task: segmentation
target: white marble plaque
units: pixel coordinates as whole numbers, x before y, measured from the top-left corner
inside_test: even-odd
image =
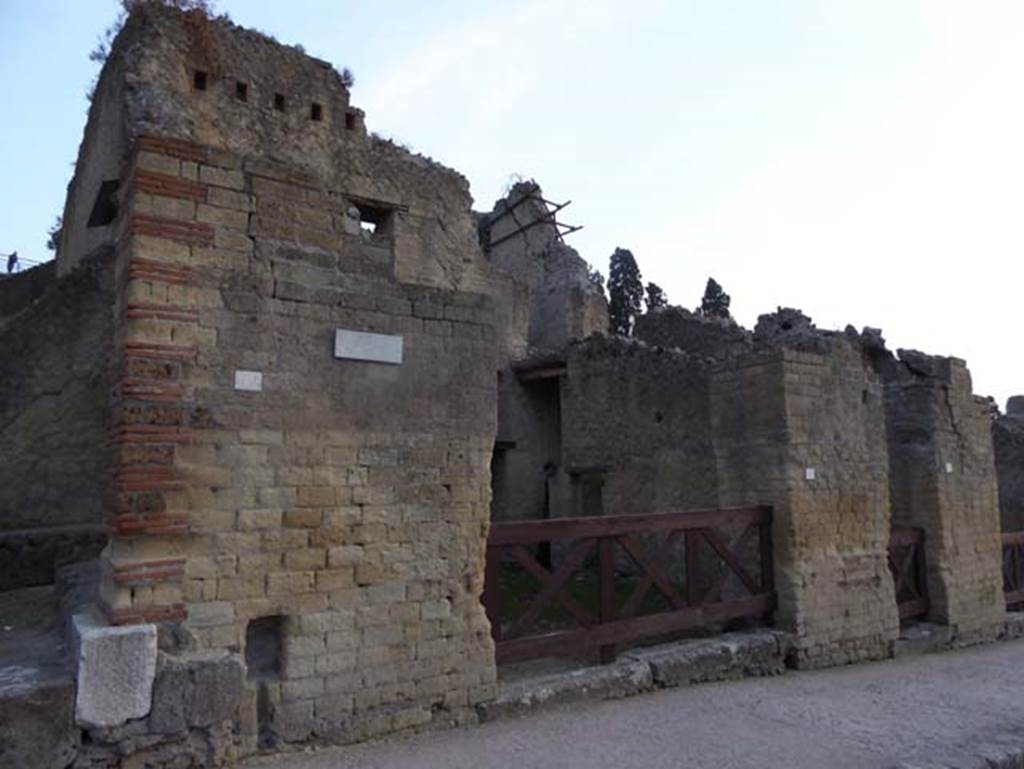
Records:
[[[403,337],[398,335],[391,335],[336,329],[334,354],[336,358],[384,363],[396,365],[402,363],[403,355]]]
[[[262,372],[257,371],[239,370],[235,370],[235,377],[234,386],[236,390],[241,391],[258,392],[262,391]]]

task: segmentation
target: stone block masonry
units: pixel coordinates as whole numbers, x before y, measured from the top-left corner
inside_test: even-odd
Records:
[[[887,657],[899,630],[893,583],[885,562],[890,532],[889,499],[882,390],[878,377],[862,363],[859,348],[836,339],[828,356],[785,349],[751,354],[721,365],[713,375],[711,403],[721,505],[770,504],[774,507],[773,530],[774,562],[779,605],[775,624],[795,635],[794,663],[801,667],[817,667]]]
[[[264,745],[312,740],[350,742],[411,727],[469,722],[496,696],[494,650],[481,600],[489,519],[772,505],[777,627],[795,640],[770,658],[808,668],[888,656],[899,626],[886,555],[892,524],[925,527],[933,615],[959,644],[992,638],[1002,622],[998,525],[989,405],[974,398],[963,363],[913,354],[892,358],[877,332],[820,332],[795,309],[763,316],[754,332],[673,309],[651,314],[636,325],[639,341],[589,334],[606,328],[606,305],[583,260],[564,243],[536,184],[517,185],[490,215],[473,215],[467,180],[454,171],[368,133],[340,72],[296,49],[204,14],[138,2],[118,35],[98,82],[67,203],[53,286],[14,283],[1,315],[0,378],[0,437],[16,458],[0,481],[2,550],[34,563],[37,550],[83,558],[108,535],[99,563],[77,570],[79,605],[97,597],[105,620],[83,628],[82,638],[145,640],[125,683],[107,653],[82,658],[76,767],[107,765],[123,758],[146,766],[223,765]],[[101,520],[106,530],[87,547],[36,538],[56,525],[92,531]],[[631,691],[685,675],[656,660],[624,684]],[[33,580],[50,580],[53,564],[42,564]]]
[[[1002,586],[1002,552],[1000,539],[999,499],[989,402],[973,397],[970,376],[963,361],[900,350],[898,363],[893,359],[886,368],[886,404],[894,523],[924,528],[931,618],[950,626],[955,642],[966,643],[997,638],[1006,617]]]
[[[142,137],[123,185],[126,219],[119,245],[118,374],[112,406],[117,461],[103,597],[110,619],[119,623],[181,621],[191,648],[247,653],[252,623],[280,616],[279,657],[242,706],[263,738],[296,741],[315,737],[346,741],[429,722],[473,718],[473,706],[494,694],[495,671],[488,623],[480,606],[496,397],[493,313],[488,296],[395,282],[393,272],[345,255],[366,254],[367,236],[343,230],[344,195],[292,181],[293,171],[152,137]],[[403,337],[403,356],[397,365],[333,357],[337,329]],[[261,373],[262,390],[235,389],[238,370]],[[322,221],[323,229],[284,229],[298,215]],[[198,182],[184,183],[184,162],[198,163]],[[395,244],[383,242],[375,246],[386,256]]]
[[[709,413],[709,367],[702,359],[614,337],[594,336],[569,348],[561,392],[563,460],[566,470],[574,475],[569,515],[625,514],[675,510],[711,509],[717,506],[717,482]],[[602,509],[586,510],[584,493],[587,475],[598,476]]]

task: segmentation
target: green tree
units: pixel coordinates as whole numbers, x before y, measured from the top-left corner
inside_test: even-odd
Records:
[[[641,314],[644,289],[640,272],[633,254],[627,249],[617,248],[610,258],[608,285],[610,330],[614,333],[631,336],[634,319]]]
[[[650,312],[654,309],[667,306],[668,302],[667,296],[662,288],[653,282],[648,282],[646,289],[646,300],[647,311]]]
[[[729,308],[731,302],[731,298],[713,278],[709,278],[707,283],[700,310],[701,314],[706,317],[727,318],[731,317]]]

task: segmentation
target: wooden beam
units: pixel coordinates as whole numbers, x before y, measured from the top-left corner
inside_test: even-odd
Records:
[[[612,537],[638,533],[706,528],[731,523],[761,523],[771,521],[771,508],[766,506],[685,512],[674,512],[634,515],[563,518],[543,520],[492,523],[488,543],[492,545],[527,544],[544,541],[608,536]]]
[[[516,373],[517,377],[520,382],[526,382],[557,378],[565,374],[568,367],[564,364],[534,369],[520,373]]]

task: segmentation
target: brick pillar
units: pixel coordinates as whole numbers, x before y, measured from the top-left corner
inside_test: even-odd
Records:
[[[109,619],[116,624],[175,621],[186,616],[182,588],[190,513],[186,471],[180,460],[181,449],[192,443],[199,419],[193,408],[194,396],[189,374],[196,361],[199,321],[191,247],[211,244],[214,228],[196,220],[197,204],[206,199],[207,188],[198,182],[198,162],[206,157],[203,150],[184,142],[143,137],[136,140],[120,189],[120,235],[116,251],[114,369],[111,411],[111,439],[114,446],[110,504],[107,520],[111,542],[105,551],[101,599]]]
[[[901,351],[901,364],[887,373],[886,397],[894,523],[923,528],[931,609],[929,619],[950,625],[954,640],[964,643],[993,638],[1000,632],[1006,615],[1002,585],[1000,527],[997,482],[988,402],[973,396],[970,376],[964,361]]]
[[[778,603],[776,625],[796,634],[797,664],[805,668],[887,657],[899,629],[895,598],[886,558],[890,526],[887,458],[882,388],[878,378],[864,366],[858,349],[844,340],[832,340],[828,354],[812,354],[785,349],[749,356],[721,367],[714,375],[712,387],[713,428],[719,474],[720,505],[769,504],[775,509],[772,529]]]

